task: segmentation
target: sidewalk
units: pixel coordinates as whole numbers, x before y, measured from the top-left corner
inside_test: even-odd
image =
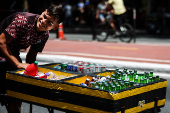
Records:
[[[61,40],[53,38],[54,36],[55,38],[55,33],[50,33],[50,38],[46,44],[46,45],[42,53],[38,53],[37,60],[43,62],[66,62],[79,61],[92,62],[100,64],[104,64],[109,68],[122,68],[142,70],[169,73],[170,71],[170,39],[168,38],[163,41],[162,39],[157,39],[157,41],[154,37],[150,37],[152,38],[152,43],[150,42],[151,40],[145,37],[141,37],[142,41],[137,38],[137,43],[115,43],[115,41],[112,42],[113,39],[111,39],[106,42],[94,42],[91,40],[93,36],[86,34],[65,34],[66,39],[68,40]],[[21,53],[21,58],[24,59],[26,54],[27,53]]]

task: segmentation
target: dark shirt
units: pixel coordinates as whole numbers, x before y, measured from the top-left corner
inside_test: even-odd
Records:
[[[38,52],[42,52],[42,51],[44,47],[46,42],[47,42],[49,35],[49,31],[38,32],[36,29],[36,24],[37,20],[40,15],[30,13],[26,12],[18,12],[9,16],[3,20],[0,24],[0,34],[3,33],[4,33],[6,37],[7,37],[12,41],[8,45],[12,53],[15,57],[19,58],[19,53],[20,49],[25,49],[31,46],[31,48]]]

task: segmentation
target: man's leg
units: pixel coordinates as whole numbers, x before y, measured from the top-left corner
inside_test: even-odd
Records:
[[[8,102],[8,109],[9,113],[21,113],[21,108],[22,102],[18,101],[10,101],[12,102]]]
[[[22,102],[15,99],[9,97],[7,101],[8,107],[7,105],[9,113],[21,113],[21,108]],[[14,71],[18,69],[15,67],[7,61],[6,62],[7,66],[7,70],[10,71]],[[17,59],[21,62],[22,62],[21,58]]]

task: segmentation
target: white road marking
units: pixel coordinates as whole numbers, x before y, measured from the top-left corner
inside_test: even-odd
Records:
[[[57,54],[72,55],[79,55],[91,57],[95,57],[106,58],[114,58],[118,59],[131,60],[148,61],[157,62],[167,63],[170,63],[170,60],[165,60],[153,59],[141,58],[129,57],[115,56],[102,55],[92,54],[82,53],[68,52],[50,52],[44,51],[41,53],[48,54],[52,54],[57,55]]]

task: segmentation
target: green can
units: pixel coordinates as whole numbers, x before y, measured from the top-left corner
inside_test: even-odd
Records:
[[[68,63],[64,62],[66,63],[62,63],[61,65],[61,69],[66,70],[67,70],[67,67]]]

